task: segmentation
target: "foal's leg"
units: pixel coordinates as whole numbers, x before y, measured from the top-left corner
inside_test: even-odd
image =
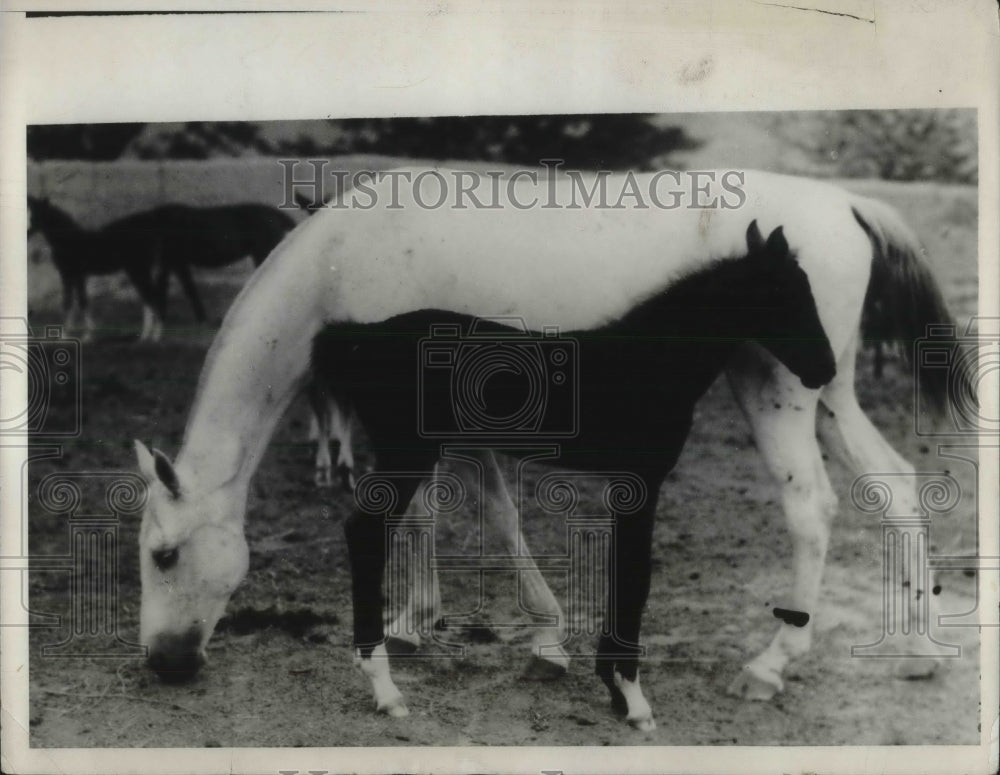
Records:
[[[190,302],[196,318],[199,323],[204,323],[207,319],[207,315],[201,300],[195,283],[191,274],[189,265],[183,262],[178,262],[175,266],[175,271],[180,282]]]
[[[645,482],[647,493],[646,502],[638,512],[617,517],[615,523],[604,634],[600,637],[595,671],[611,692],[612,704],[617,710],[625,712],[627,721],[641,731],[651,731],[656,727],[651,708],[641,691],[638,669],[640,651],[639,638],[642,612],[649,594],[651,571],[651,547],[656,505],[662,478],[646,477]]]
[[[385,512],[365,511],[363,503],[359,502],[359,508],[344,524],[351,567],[354,626],[354,641],[356,656],[362,671],[371,683],[378,711],[393,716],[404,716],[408,714],[402,695],[391,680],[388,656],[384,641],[383,606],[383,586],[386,555],[386,537]],[[378,487],[386,486],[395,492],[397,504],[409,504],[420,480],[412,475],[395,475],[388,469],[373,486]],[[404,465],[385,466],[400,471],[412,471],[426,468],[429,474],[430,466]]]
[[[760,348],[742,350],[726,372],[735,395],[752,428],[756,443],[770,472],[781,489],[782,504],[793,545],[793,584],[790,603],[791,610],[808,617],[804,624],[800,618],[784,622],[766,650],[748,663],[729,687],[730,693],[750,699],[767,700],[783,688],[781,674],[789,660],[808,652],[830,533],[830,525],[837,509],[837,500],[824,466],[815,433],[818,392],[803,387],[798,379]]]
[[[821,400],[825,408],[820,408],[818,426],[820,437],[826,446],[857,475],[872,474],[876,476],[884,474],[891,478],[893,502],[892,507],[896,513],[919,514],[923,511],[919,504],[913,466],[895,451],[868,419],[858,404],[854,389],[855,347],[851,346],[839,365],[837,377],[823,391]],[[909,563],[902,563],[904,578],[898,581],[909,590],[908,598],[910,602],[909,621],[916,623],[922,598],[927,596],[933,610],[930,621],[936,621],[936,598],[932,590],[936,588],[932,577],[915,572]],[[900,658],[894,664],[894,673],[901,678],[920,678],[932,675],[941,662],[931,656],[919,658]],[[886,579],[891,584],[894,580]]]

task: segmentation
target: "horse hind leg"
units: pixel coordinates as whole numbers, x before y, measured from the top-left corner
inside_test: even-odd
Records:
[[[731,694],[754,700],[768,700],[783,689],[782,673],[788,662],[809,650],[829,538],[831,521],[837,510],[837,499],[828,478],[816,438],[815,427],[818,392],[804,388],[792,374],[761,350],[747,350],[739,356],[727,373],[737,399],[751,426],[757,445],[771,474],[781,489],[781,500],[793,547],[793,588],[779,630],[767,648],[747,664],[728,688]]]
[[[892,492],[892,508],[896,513],[922,514],[916,489],[915,468],[889,444],[860,408],[853,386],[855,358],[853,347],[845,358],[836,378],[823,392],[821,398],[823,405],[819,411],[818,428],[823,444],[856,475],[884,476]],[[936,621],[938,610],[937,586],[932,571],[928,572],[926,563],[920,563],[916,569],[907,561],[898,566],[903,578],[896,579],[884,578],[883,582],[893,589],[897,581],[904,590],[908,617],[910,622],[917,622],[929,613],[924,608],[932,609],[929,614],[929,622]],[[900,678],[929,678],[940,665],[940,660],[931,654],[920,658],[898,658],[893,665],[893,673]]]

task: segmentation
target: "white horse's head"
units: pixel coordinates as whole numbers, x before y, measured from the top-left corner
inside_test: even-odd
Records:
[[[135,441],[140,470],[149,488],[139,539],[142,592],[140,619],[140,640],[148,649],[148,665],[166,682],[180,682],[192,678],[205,660],[205,647],[232,594],[244,577],[248,567],[248,548],[243,532],[245,497],[238,487],[223,487],[207,492],[199,490],[196,472],[175,467],[163,453],[157,450],[150,452],[141,442]]]

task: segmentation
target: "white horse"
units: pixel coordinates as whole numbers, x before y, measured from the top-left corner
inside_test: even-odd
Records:
[[[948,314],[912,234],[889,207],[814,181],[747,171],[743,178],[744,199],[740,208],[581,207],[554,209],[522,205],[557,189],[566,202],[566,179],[537,185],[523,179],[509,185],[499,208],[426,208],[400,180],[429,174],[420,170],[398,170],[372,187],[379,202],[397,207],[349,208],[308,219],[277,249],[235,300],[208,355],[177,462],[137,444],[139,465],[151,487],[140,537],[142,584],[141,639],[150,649],[150,664],[166,679],[191,677],[203,660],[204,649],[228,599],[246,572],[248,551],[242,529],[248,484],[279,419],[308,376],[311,339],[327,322],[376,322],[412,310],[435,308],[475,315],[517,315],[538,327],[552,324],[566,330],[591,328],[618,317],[657,290],[715,260],[742,251],[747,222],[756,218],[767,231],[780,223],[815,295],[818,314],[837,360],[837,376],[822,390],[807,389],[762,348],[745,347],[727,369],[729,380],[778,487],[793,542],[794,584],[790,608],[815,613],[832,518],[838,507],[816,440],[816,431],[859,472],[912,473],[914,469],[891,448],[858,407],[852,384],[861,313],[888,338],[909,343],[924,333],[926,323],[947,322]],[[746,697],[765,698],[782,689],[781,675],[789,660],[809,650],[814,617],[804,626],[783,622],[769,646],[745,666],[731,689]],[[389,675],[383,645],[360,660],[381,709],[392,714],[406,711]],[[488,479],[491,518],[516,526],[516,514],[499,475]],[[539,574],[528,585],[538,597],[525,602],[535,611],[558,611]],[[563,667],[565,654],[542,654]],[[641,186],[651,185],[651,176],[631,176]],[[482,182],[480,199],[487,198],[492,182]],[[943,397],[944,384],[926,386]],[[609,177],[608,186],[623,185],[621,178]],[[916,509],[916,492],[906,497]]]

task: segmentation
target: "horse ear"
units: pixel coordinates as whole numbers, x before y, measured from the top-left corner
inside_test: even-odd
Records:
[[[156,449],[151,452],[140,441],[135,440],[135,447],[139,463],[140,470],[148,485],[157,480],[163,484],[174,498],[179,498],[181,493],[179,480],[173,465],[164,453]]]
[[[775,258],[786,258],[790,256],[790,251],[788,243],[783,233],[783,226],[778,226],[769,236],[765,247],[768,254]]]
[[[746,233],[747,245],[750,253],[755,253],[761,251],[765,246],[765,242],[756,220],[751,221]]]

